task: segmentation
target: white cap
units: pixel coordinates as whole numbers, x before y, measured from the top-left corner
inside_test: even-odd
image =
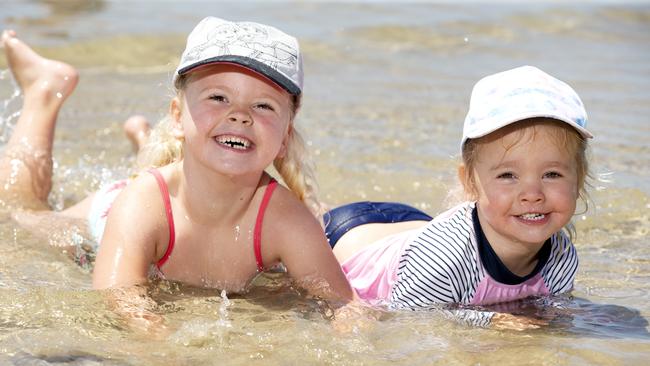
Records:
[[[214,17],[206,17],[198,24],[188,36],[185,50],[182,55],[180,63],[175,72],[174,81],[181,75],[185,74],[201,66],[216,63],[234,63],[252,70],[266,77],[293,95],[301,94],[303,82],[302,60],[297,39],[273,27],[253,22],[232,22]]]
[[[539,117],[549,118],[564,122],[576,129],[585,138],[592,138],[592,134],[586,129],[587,116],[584,106],[577,93],[567,84],[555,78],[532,66],[524,66],[487,76],[476,83],[471,94],[470,105],[464,124],[461,151],[467,139],[482,137],[503,127],[521,120]]]

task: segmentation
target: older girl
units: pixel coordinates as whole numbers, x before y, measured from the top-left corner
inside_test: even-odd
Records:
[[[312,196],[309,173],[301,159],[301,140],[294,128],[294,119],[299,106],[303,82],[302,65],[297,40],[273,27],[249,22],[235,22],[209,17],[202,20],[190,34],[174,79],[177,95],[171,100],[168,118],[160,126],[147,151],[150,168],[131,180],[116,183],[102,189],[94,196],[62,212],[52,213],[47,205],[52,173],[52,142],[58,111],[77,83],[77,71],[69,65],[40,57],[11,31],[3,32],[2,40],[11,69],[24,95],[24,103],[17,125],[0,162],[1,198],[5,205],[15,208],[45,210],[51,218],[86,219],[100,243],[93,275],[93,285],[97,288],[127,287],[146,283],[152,275],[197,286],[223,289],[229,292],[243,292],[257,274],[281,262],[297,281],[315,294],[344,301],[351,299],[352,291],[328,245],[320,225],[306,205]],[[265,170],[272,162],[290,189],[278,184]],[[30,216],[16,216],[29,222]]]

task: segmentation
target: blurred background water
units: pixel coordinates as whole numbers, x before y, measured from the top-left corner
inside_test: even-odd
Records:
[[[522,332],[481,329],[455,323],[436,313],[393,313],[357,332],[341,333],[331,327],[318,302],[301,297],[281,275],[260,279],[249,295],[225,300],[219,293],[166,285],[153,288],[172,333],[158,339],[131,331],[108,309],[102,296],[91,289],[89,272],[13,224],[6,213],[0,214],[0,364],[33,365],[62,364],[87,365],[333,364],[352,365],[400,363],[404,364],[646,364],[650,356],[648,321],[650,314],[650,170],[650,3],[644,1],[552,2],[394,2],[242,1],[238,2],[55,0],[28,1],[4,0],[0,6],[0,28],[12,28],[41,54],[67,62],[80,69],[81,83],[60,114],[55,145],[56,177],[50,201],[58,209],[69,205],[110,180],[127,176],[134,156],[120,126],[125,118],[138,112],[155,121],[165,113],[171,93],[169,81],[190,30],[203,16],[212,15],[232,20],[250,20],[274,25],[300,38],[306,75],[304,105],[298,117],[298,127],[305,133],[318,171],[322,198],[331,205],[358,200],[396,200],[415,205],[434,215],[447,207],[449,192],[455,190],[459,139],[472,85],[485,75],[526,64],[534,65],[574,86],[586,105],[593,134],[591,164],[595,173],[589,210],[575,217],[578,233],[577,246],[581,260],[572,298],[544,304],[521,304],[511,311],[551,319],[543,329]],[[0,150],[11,132],[21,101],[8,71],[0,73]]]

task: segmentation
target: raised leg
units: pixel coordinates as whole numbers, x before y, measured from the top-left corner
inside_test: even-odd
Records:
[[[139,152],[141,148],[145,145],[148,139],[151,128],[149,121],[143,116],[138,115],[134,115],[127,119],[124,124],[123,127],[125,133],[129,139],[131,141],[136,152]]]
[[[78,73],[72,66],[58,61],[47,59],[39,55],[26,44],[17,38],[14,31],[9,30],[3,32],[1,39],[5,54],[12,73],[23,93],[24,99],[19,119],[0,159],[0,206],[27,209],[49,209],[47,202],[52,183],[52,148],[55,126],[59,111],[65,100],[72,92],[78,81]]]

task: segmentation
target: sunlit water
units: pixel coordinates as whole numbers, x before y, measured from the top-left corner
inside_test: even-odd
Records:
[[[56,176],[50,203],[61,209],[107,182],[130,174],[131,147],[120,131],[123,119],[136,112],[156,120],[164,113],[170,93],[168,81],[182,49],[185,35],[202,16],[215,15],[234,20],[254,20],[275,25],[300,38],[305,58],[306,82],[304,105],[298,119],[299,128],[306,133],[318,168],[322,197],[331,205],[364,199],[405,201],[434,214],[448,205],[448,191],[454,190],[458,144],[472,84],[483,75],[530,63],[570,83],[583,98],[594,134],[592,160],[595,175],[588,212],[576,216],[580,264],[572,298],[515,304],[509,311],[545,319],[548,325],[540,329],[520,332],[476,328],[458,324],[435,312],[391,313],[357,331],[341,332],[330,323],[328,305],[302,297],[283,276],[275,274],[258,279],[248,295],[223,297],[221,293],[158,283],[150,288],[169,327],[165,333],[153,335],[131,330],[108,306],[102,294],[91,290],[89,272],[16,225],[6,212],[0,214],[0,365],[92,365],[327,364],[355,365],[372,364],[646,364],[650,356],[650,251],[648,244],[650,225],[650,121],[650,4],[638,1],[626,5],[581,2],[570,7],[559,2],[518,5],[420,3],[404,5],[379,2],[345,3],[213,3],[157,2],[68,1],[56,3],[8,1],[0,9],[0,28],[12,27],[41,53],[78,66],[81,82],[60,115],[55,144]],[[0,150],[10,135],[21,101],[7,71],[0,74]]]

